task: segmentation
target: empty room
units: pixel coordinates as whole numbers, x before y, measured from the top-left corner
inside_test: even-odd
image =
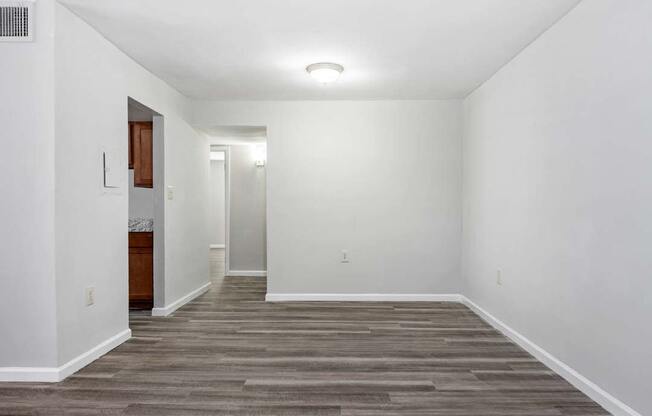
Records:
[[[549,416],[652,416],[652,1],[641,0],[0,0],[0,415],[318,416]]]

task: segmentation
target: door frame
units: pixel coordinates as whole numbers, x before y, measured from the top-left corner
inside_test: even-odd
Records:
[[[230,269],[229,264],[230,242],[230,147],[226,145],[209,145],[209,152],[224,152],[225,156],[224,161],[224,199],[225,225],[224,230],[225,234],[224,238],[225,244],[225,264],[224,273],[226,277]]]
[[[152,215],[153,223],[153,263],[152,267],[153,303],[151,311],[152,316],[159,316],[158,311],[165,309],[165,270],[166,266],[165,251],[165,230],[166,192],[165,173],[166,169],[165,162],[165,116],[150,106],[127,94],[125,111],[127,131],[127,137],[129,137],[129,107],[133,106],[144,114],[148,114],[152,119],[147,121],[152,123],[152,175],[153,209]],[[129,218],[129,183],[126,187],[127,202],[126,217]],[[128,150],[125,146],[124,160],[128,160]],[[129,274],[127,270],[127,282],[129,281]],[[129,289],[129,283],[127,283],[127,293]],[[140,122],[136,120],[132,122]]]

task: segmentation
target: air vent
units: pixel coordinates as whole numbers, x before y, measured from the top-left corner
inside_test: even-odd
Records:
[[[0,41],[17,41],[33,41],[33,22],[34,18],[33,13],[33,7],[34,3],[31,1],[0,1]]]

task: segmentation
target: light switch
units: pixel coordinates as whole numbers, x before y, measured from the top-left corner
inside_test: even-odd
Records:
[[[94,304],[95,302],[95,287],[87,287],[85,291],[85,302],[86,306],[90,306]]]
[[[103,151],[102,159],[103,163],[104,187],[107,188],[119,188],[120,174],[118,167],[117,160],[115,156],[112,152],[107,151]]]
[[[174,186],[168,186],[167,189],[167,199],[169,200],[173,200],[174,198]]]
[[[346,250],[342,250],[341,253],[341,263],[349,263],[350,261],[349,255],[347,251]]]

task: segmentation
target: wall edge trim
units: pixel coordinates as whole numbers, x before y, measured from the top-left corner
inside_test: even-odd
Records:
[[[267,293],[265,298],[266,302],[282,302],[305,301],[356,301],[385,302],[396,301],[441,302],[461,302],[461,295],[455,294],[384,294],[362,293],[355,294],[327,293]]]
[[[196,289],[183,296],[172,303],[164,307],[156,308],[152,308],[152,316],[161,317],[167,316],[171,314],[183,306],[209,290],[211,283],[212,282],[208,282]]]
[[[5,382],[59,382],[91,363],[131,338],[131,330],[127,328],[67,362],[59,367],[0,367],[0,381]]]
[[[574,369],[505,323],[500,320],[471,300],[464,295],[460,295],[463,303],[490,325],[536,358],[575,387],[615,416],[642,416],[642,415],[606,391]]]

